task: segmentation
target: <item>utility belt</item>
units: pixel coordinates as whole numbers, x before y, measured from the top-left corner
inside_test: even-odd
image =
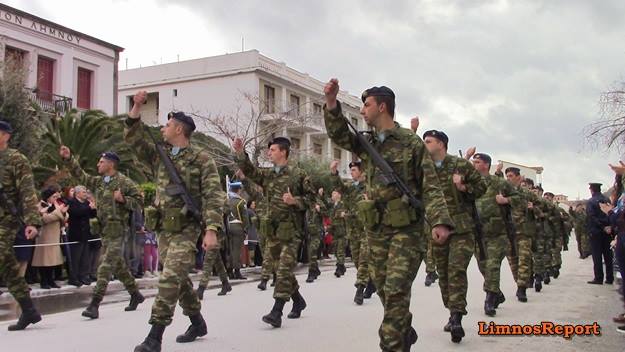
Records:
[[[357,203],[358,215],[359,220],[360,220],[366,229],[371,229],[380,224],[383,224],[395,228],[399,228],[407,226],[417,221],[418,219],[416,211],[406,202],[401,198],[396,198],[384,203],[371,200],[362,200]]]
[[[299,230],[294,223],[294,221],[287,217],[277,221],[267,217],[260,217],[260,233],[268,238],[275,238],[283,242],[288,242],[300,237],[299,234]]]
[[[173,232],[171,233],[179,232],[189,224],[197,222],[193,218],[189,217],[185,208],[171,208],[159,209],[151,206],[144,209],[145,217],[145,227],[154,231],[162,230],[166,232]]]

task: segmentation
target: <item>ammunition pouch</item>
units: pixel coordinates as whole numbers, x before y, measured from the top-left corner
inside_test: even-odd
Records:
[[[276,237],[282,242],[288,242],[293,240],[296,236],[296,228],[293,222],[287,222],[289,221],[285,222],[280,222],[276,230]]]
[[[400,198],[397,198],[387,202],[382,218],[382,223],[385,225],[390,226],[394,228],[399,228],[404,227],[409,225],[413,222],[417,220],[416,210],[412,208],[409,204],[405,202]]]
[[[162,229],[167,232],[179,232],[182,230],[183,226],[186,221],[186,215],[183,213],[181,208],[171,208],[163,210]]]
[[[144,209],[145,225],[146,228],[152,231],[156,231],[161,227],[159,227],[161,219],[159,210],[154,207],[150,206]]]
[[[379,222],[379,213],[374,200],[361,200],[356,204],[357,210],[358,218],[365,228],[370,229],[376,226]]]

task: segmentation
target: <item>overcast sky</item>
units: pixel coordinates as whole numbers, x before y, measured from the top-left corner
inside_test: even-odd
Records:
[[[619,153],[593,148],[585,142],[583,128],[598,117],[598,95],[622,79],[625,73],[625,20],[625,1],[554,0],[550,1],[398,1],[386,2],[365,0],[351,1],[110,1],[32,1],[4,1],[9,5],[126,48],[121,57],[120,68],[144,66],[189,59],[240,51],[243,36],[246,50],[253,49],[323,81],[333,77],[339,78],[342,88],[356,95],[372,85],[388,85],[396,94],[398,120],[406,126],[413,115],[421,116],[421,130],[440,129],[450,136],[450,153],[473,145],[494,158],[531,166],[542,165],[545,169],[543,180],[546,190],[569,195],[570,199],[587,196],[587,181],[612,184],[613,176],[606,163],[618,161]]]

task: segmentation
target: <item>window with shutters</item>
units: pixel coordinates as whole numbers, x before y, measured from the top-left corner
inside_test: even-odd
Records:
[[[54,60],[43,56],[39,56],[37,64],[37,98],[47,101],[53,101],[54,68]]]
[[[275,88],[267,85],[266,85],[264,87],[264,97],[265,113],[270,114],[275,113]]]
[[[81,109],[91,109],[92,85],[92,81],[93,71],[79,67],[77,77],[77,107]]]

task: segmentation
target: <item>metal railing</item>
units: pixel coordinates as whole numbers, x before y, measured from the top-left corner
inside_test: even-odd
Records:
[[[51,113],[58,115],[63,115],[72,109],[73,105],[73,101],[72,98],[67,97],[55,94],[48,92],[42,91],[36,88],[30,88],[26,87],[24,88],[28,95],[30,100],[38,105],[42,110],[46,112]]]

